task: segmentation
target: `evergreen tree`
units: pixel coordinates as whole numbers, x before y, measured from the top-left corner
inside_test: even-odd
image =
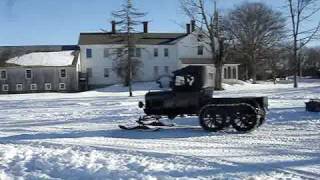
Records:
[[[119,33],[126,43],[126,44],[117,50],[117,56],[115,69],[117,73],[120,77],[124,79],[124,86],[128,86],[129,92],[129,96],[131,97],[133,96],[132,91],[132,81],[135,74],[136,76],[136,72],[140,63],[138,59],[134,59],[136,47],[135,35],[137,32],[135,27],[139,25],[143,22],[139,20],[146,15],[146,13],[142,13],[137,10],[133,5],[132,0],[126,0],[122,5],[121,10],[116,11],[112,12],[112,17],[116,20],[116,24],[119,28],[117,33]]]

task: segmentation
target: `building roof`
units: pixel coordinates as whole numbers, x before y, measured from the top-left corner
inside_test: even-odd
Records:
[[[182,64],[212,64],[212,59],[208,58],[182,58],[180,59]]]
[[[208,64],[213,64],[212,61],[212,59],[208,58],[182,58],[180,59],[182,64],[198,65],[201,64],[207,65]],[[223,64],[225,65],[230,66],[236,66],[241,64],[229,62],[227,63]]]
[[[135,32],[134,37],[136,40],[136,44],[151,45],[164,45],[173,44],[178,40],[186,36],[188,34],[182,33],[136,33]],[[122,33],[115,33],[117,34],[111,33],[80,33],[79,45],[89,45],[110,44],[125,44],[126,42],[126,34]]]

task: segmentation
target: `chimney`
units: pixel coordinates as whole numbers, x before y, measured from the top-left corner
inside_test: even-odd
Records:
[[[191,32],[194,32],[195,30],[196,23],[195,20],[191,20]]]
[[[143,23],[143,31],[144,33],[148,33],[148,22],[146,21],[141,23]]]
[[[190,27],[191,28],[190,24],[186,24],[186,30],[187,34],[188,34],[192,33],[189,31],[191,31]]]
[[[116,22],[115,21],[111,21],[112,27],[112,33],[115,34],[116,32]]]

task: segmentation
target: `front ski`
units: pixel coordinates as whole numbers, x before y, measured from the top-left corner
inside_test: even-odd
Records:
[[[119,128],[125,130],[132,130],[149,131],[157,131],[163,128],[164,127],[172,127],[175,125],[173,124],[167,124],[160,121],[158,120],[162,117],[156,116],[143,116],[139,118],[140,119],[136,121],[137,125],[119,125]]]
[[[157,131],[161,129],[162,128],[154,127],[150,127],[145,125],[131,126],[119,125],[119,128],[125,130],[132,130],[147,131]]]

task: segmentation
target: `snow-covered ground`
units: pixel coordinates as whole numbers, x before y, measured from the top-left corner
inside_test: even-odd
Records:
[[[215,92],[214,96],[268,96],[270,104],[267,123],[257,130],[249,134],[225,133],[227,132],[213,133],[206,132],[199,128],[197,117],[190,117],[176,120],[177,128],[151,132],[124,131],[119,129],[116,125],[135,121],[142,112],[137,106],[137,102],[142,99],[148,88],[156,89],[153,83],[136,84],[135,98],[128,98],[124,88],[117,86],[87,92],[72,94],[42,94],[0,95],[0,179],[89,179],[320,179],[320,113],[305,112],[304,102],[311,98],[318,98],[320,94],[320,80],[311,80],[300,84],[300,89],[293,89],[291,84],[283,84],[275,85],[268,83],[253,85],[248,84],[238,85],[225,85],[227,90],[222,92]]]

